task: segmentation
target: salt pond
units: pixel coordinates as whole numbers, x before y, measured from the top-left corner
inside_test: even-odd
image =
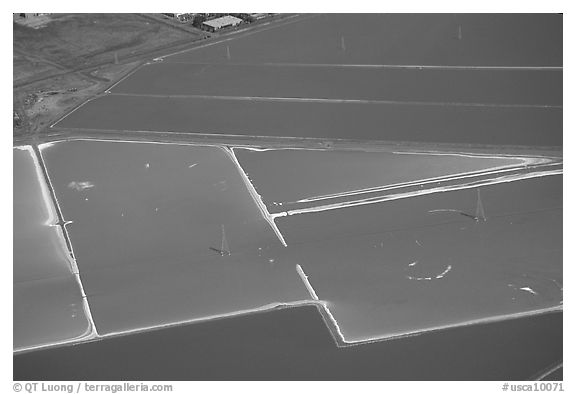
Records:
[[[14,380],[65,380],[71,377],[87,380],[255,380],[262,379],[289,380],[293,379],[338,380],[523,380],[531,378],[544,369],[557,364],[562,353],[562,312],[428,333],[423,335],[360,346],[341,348],[335,347],[321,318],[314,307],[300,307],[196,324],[107,339],[101,341],[19,355],[14,358]]]
[[[562,66],[562,15],[552,14],[324,14],[292,19],[289,23],[259,32],[234,36],[220,43],[209,45],[164,58],[168,62],[203,63],[260,63],[394,65],[511,66]]]
[[[473,220],[477,207],[477,190],[462,190],[335,210],[275,218],[289,248],[299,261],[318,297],[326,302],[334,319],[333,330],[338,331],[345,343],[385,338],[449,326],[474,323],[486,319],[506,318],[521,313],[532,313],[562,306],[562,176],[548,177],[494,185],[481,188],[486,220]]]
[[[286,65],[232,64],[194,64],[172,63],[167,61],[148,64],[110,89],[111,94],[134,95],[185,96],[223,96],[250,99],[261,98],[326,100],[395,101],[408,104],[423,103],[439,106],[446,105],[476,105],[488,107],[509,106],[562,106],[562,70],[526,70],[506,69],[502,70],[488,69],[472,70],[368,68],[332,67],[301,67]]]
[[[310,205],[325,205],[338,201],[349,201],[373,195],[399,192],[397,190],[414,189],[420,191],[436,187],[441,183],[463,183],[487,175],[496,177],[500,174],[514,173],[516,169],[522,169],[528,166],[536,168],[553,163],[561,163],[561,158],[545,157],[520,157],[492,154],[475,154],[405,150],[372,151],[320,150],[236,148],[234,152],[244,170],[265,202],[270,212],[283,212],[300,208]]]
[[[76,273],[73,259],[69,252],[60,223],[37,157],[31,146],[24,146],[13,149],[14,182],[13,201],[13,257],[14,327],[13,346],[15,351],[27,350],[46,345],[51,345],[90,338],[93,331]]]
[[[478,218],[477,189],[464,189],[382,203],[284,217],[279,216],[273,221],[242,170],[233,151],[223,147],[167,144],[99,141],[68,141],[40,147],[65,218],[74,222],[67,226],[99,334],[106,336],[268,309],[281,305],[300,305],[316,302],[340,345],[469,323],[561,307],[562,296],[561,176],[550,176],[481,187],[484,214]],[[401,181],[398,170],[388,174],[378,169],[383,157],[393,164],[405,168],[404,155],[353,152],[363,167],[346,172],[347,188]],[[448,154],[449,160],[460,160],[459,169],[470,171],[522,164],[523,158],[499,157],[478,157],[471,159]],[[275,198],[285,193],[292,199],[318,188],[311,180],[298,187],[298,177],[278,177],[284,181]],[[417,160],[428,176],[445,174],[449,167],[444,156],[424,155]],[[320,182],[323,188],[342,188],[336,177],[333,182]],[[332,157],[343,152],[324,152],[330,165]],[[273,185],[274,178],[260,179],[262,184]],[[358,172],[364,168],[369,176],[361,179]]]
[[[164,144],[93,141],[72,141],[43,146],[42,153],[64,214],[73,224],[69,226],[69,233],[99,334],[104,335],[205,319],[309,299],[307,291],[295,271],[295,262],[289,255],[252,197],[237,167],[225,149],[219,147]],[[87,181],[92,186],[81,190],[69,185]]]
[[[232,98],[130,96],[107,95],[88,102],[56,124],[57,128],[95,130],[171,132],[228,135],[361,140],[371,140],[500,145],[558,146],[562,145],[562,108],[477,107],[350,103],[326,102],[288,102],[240,100]]]

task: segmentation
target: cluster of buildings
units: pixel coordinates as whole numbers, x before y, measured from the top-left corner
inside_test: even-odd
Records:
[[[179,20],[181,22],[186,22],[193,19],[196,15],[200,15],[196,13],[163,13],[162,15]]]
[[[16,15],[22,18],[30,18],[39,16],[50,15],[50,13],[18,13],[14,15]]]

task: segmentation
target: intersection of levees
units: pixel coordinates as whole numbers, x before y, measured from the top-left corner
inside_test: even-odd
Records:
[[[269,211],[277,215],[326,207],[358,203],[386,197],[400,198],[466,186],[472,182],[498,182],[500,177],[526,178],[561,169],[562,159],[557,156],[516,156],[499,154],[479,154],[406,150],[395,149],[382,151],[301,149],[277,149],[235,148],[234,152],[244,170],[265,202]]]
[[[485,218],[475,218],[477,207],[477,194],[474,188],[341,209],[275,218],[290,250],[295,253],[318,297],[328,302],[328,307],[339,327],[344,343],[386,338],[455,325],[470,324],[484,320],[509,318],[516,315],[562,308],[562,221],[561,176],[549,177],[492,185],[481,189]]]
[[[14,350],[18,351],[40,347],[45,345],[87,339],[94,333],[78,279],[74,261],[67,247],[64,232],[64,224],[60,221],[37,156],[31,146],[24,146],[13,150],[14,170],[14,296]]]
[[[65,218],[73,222],[69,227],[70,236],[99,334],[106,335],[234,314],[238,312],[270,308],[280,304],[308,300],[308,295],[280,241],[252,198],[238,170],[223,148],[210,146],[196,146],[95,141],[69,141],[42,147],[42,152]],[[83,184],[91,187],[76,187]]]
[[[115,335],[289,306],[315,305],[341,351],[351,351],[353,345],[442,329],[562,310],[562,82],[561,17],[554,15],[328,15],[299,16],[257,32],[245,32],[152,61],[54,124],[53,130],[88,135],[94,131],[120,140],[126,133],[163,142],[152,143],[70,140],[39,146],[64,219],[73,222],[66,226],[98,333],[112,342]],[[324,149],[279,149],[271,140],[284,141],[285,136]],[[174,135],[196,141],[219,134],[219,144],[174,144]],[[335,143],[348,144],[349,149],[330,147]],[[326,356],[320,345],[312,351]]]

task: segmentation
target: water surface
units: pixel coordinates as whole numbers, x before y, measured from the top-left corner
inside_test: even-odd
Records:
[[[312,202],[317,205],[328,204],[338,196],[349,199],[361,198],[361,193],[400,189],[411,184],[424,182],[420,189],[434,187],[438,184],[430,180],[449,177],[457,179],[468,175],[514,168],[521,168],[526,164],[537,164],[547,159],[537,158],[432,152],[404,151],[370,152],[360,151],[278,149],[262,150],[246,148],[235,148],[234,152],[243,168],[266,204],[270,212],[279,212],[293,208],[300,203]],[[470,178],[464,178],[460,182],[466,182]]]
[[[562,306],[563,296],[562,261],[562,176],[549,177],[498,184],[480,188],[487,221],[473,221],[477,204],[477,190],[468,189],[348,208],[275,218],[290,250],[296,255],[318,297],[326,301],[345,341],[354,342],[473,322],[477,320],[498,318]],[[451,211],[433,212],[440,209]]]
[[[31,146],[24,146],[13,149],[13,169],[14,173],[13,208],[13,350],[21,350],[51,344],[80,339],[91,333],[91,325],[87,317],[80,288],[74,274],[73,261],[66,246],[62,229],[58,224],[58,218],[37,158]]]
[[[315,307],[300,307],[143,333],[74,346],[20,355],[14,358],[14,380],[296,380],[525,380],[562,359],[562,312],[475,326],[463,327],[396,340],[346,348],[335,347]]]
[[[233,161],[224,149],[218,147],[95,141],[71,141],[58,143],[43,150],[49,173],[64,214],[73,224],[69,226],[70,236],[98,331],[103,335],[217,316],[265,307],[271,304],[304,300],[310,298],[294,269],[295,264],[257,206]]]
[[[441,104],[481,104],[490,106],[509,105],[562,105],[562,70],[502,70],[488,69],[474,70],[361,68],[339,67],[293,67],[288,65],[230,64],[187,64],[166,62],[148,64],[111,89],[112,94],[151,95],[180,95],[289,98],[309,99],[398,101],[407,103],[422,102]]]
[[[252,34],[248,34],[217,44],[207,46],[164,58],[168,62],[205,63],[256,63],[353,64],[447,65],[490,66],[562,66],[562,32],[563,16],[556,14],[325,14],[321,15],[309,15],[294,22]]]
[[[71,129],[121,130],[251,136],[316,138],[327,139],[370,140],[501,145],[562,146],[562,108],[475,107],[317,102],[282,102],[237,100],[232,98],[164,97],[107,95],[89,102],[59,122],[56,126]]]

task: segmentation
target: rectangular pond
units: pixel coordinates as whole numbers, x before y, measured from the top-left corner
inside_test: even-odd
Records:
[[[40,152],[61,210],[99,337],[103,337],[289,306],[315,304],[339,346],[402,336],[409,334],[561,309],[563,294],[562,261],[562,176],[550,176],[433,194],[380,203],[281,216],[272,219],[230,147],[80,140],[41,145]],[[413,175],[400,172],[408,163],[397,163],[393,153],[346,152],[362,156],[358,168],[345,170],[342,185],[334,175],[333,182],[318,180],[326,188],[358,188],[375,183],[399,182]],[[468,162],[465,157],[447,156],[420,157],[429,177],[452,171],[443,160],[455,160],[461,170],[484,170],[500,166],[519,165],[517,157],[477,157]],[[304,164],[308,153],[319,153],[320,167],[330,174],[333,159],[344,152],[285,151],[244,152],[248,154],[285,153],[287,159],[299,152]],[[278,197],[294,188],[296,197],[317,189],[312,179],[298,186],[299,178],[284,175]],[[388,161],[389,174],[381,170],[383,154]],[[278,180],[258,177],[268,187]],[[252,162],[252,168],[275,166]],[[482,214],[477,212],[481,194]],[[279,160],[277,171],[287,162]],[[358,177],[364,168],[366,179]]]
[[[106,95],[86,103],[57,123],[57,127],[72,129],[116,130],[193,133],[225,135],[313,138],[328,139],[369,140],[501,145],[562,146],[562,108],[476,107],[392,104],[386,103],[294,102],[259,100],[240,100],[233,98],[167,97]]]
[[[62,225],[60,221],[38,158],[31,146],[22,146],[13,149],[13,168],[14,174],[13,207],[13,347],[15,351],[27,350],[44,346],[86,339],[92,335],[93,331],[75,269],[75,263],[67,247]]]
[[[316,309],[310,306],[268,312],[112,338],[101,341],[14,356],[14,380],[260,380],[507,380],[528,380],[551,365],[557,365],[562,358],[562,313],[554,313],[494,323],[463,327],[395,340],[343,348],[335,347]]]
[[[474,220],[477,203],[477,190],[469,189],[441,193],[375,204],[275,218],[291,252],[295,255],[317,297],[325,301],[343,341],[353,342],[392,337],[455,325],[470,324],[485,320],[501,319],[562,307],[562,176],[548,177],[498,184],[480,188],[486,220]]]
[[[187,64],[164,61],[146,65],[110,89],[113,94],[134,95],[156,95],[173,96],[184,95],[203,96],[266,97],[282,99],[321,100],[349,100],[418,102],[451,105],[471,104],[489,106],[562,106],[562,70],[474,69],[416,69],[328,67],[307,67],[286,65],[230,64]]]
[[[562,66],[562,15],[554,14],[323,14],[319,15],[306,15],[288,20],[284,23],[260,31],[238,34],[215,44],[210,44],[172,56],[165,57],[166,61],[194,63],[251,63],[360,64],[495,66]]]
[[[357,150],[281,149],[234,148],[233,150],[248,178],[252,181],[270,212],[283,212],[309,206],[320,206],[340,201],[352,201],[364,198],[368,195],[381,195],[399,193],[405,190],[423,191],[449,183],[455,184],[468,182],[486,175],[510,174],[531,165],[536,169],[549,163],[561,163],[561,158],[500,155],[487,153],[479,154],[448,152],[408,150],[366,151]]]
[[[240,172],[228,151],[221,147],[162,144],[95,141],[71,141],[42,146],[42,152],[65,218],[72,222],[68,229],[99,335],[113,334],[241,313],[248,310],[271,308],[278,305],[308,300],[309,296],[295,270],[295,263],[252,196]]]

